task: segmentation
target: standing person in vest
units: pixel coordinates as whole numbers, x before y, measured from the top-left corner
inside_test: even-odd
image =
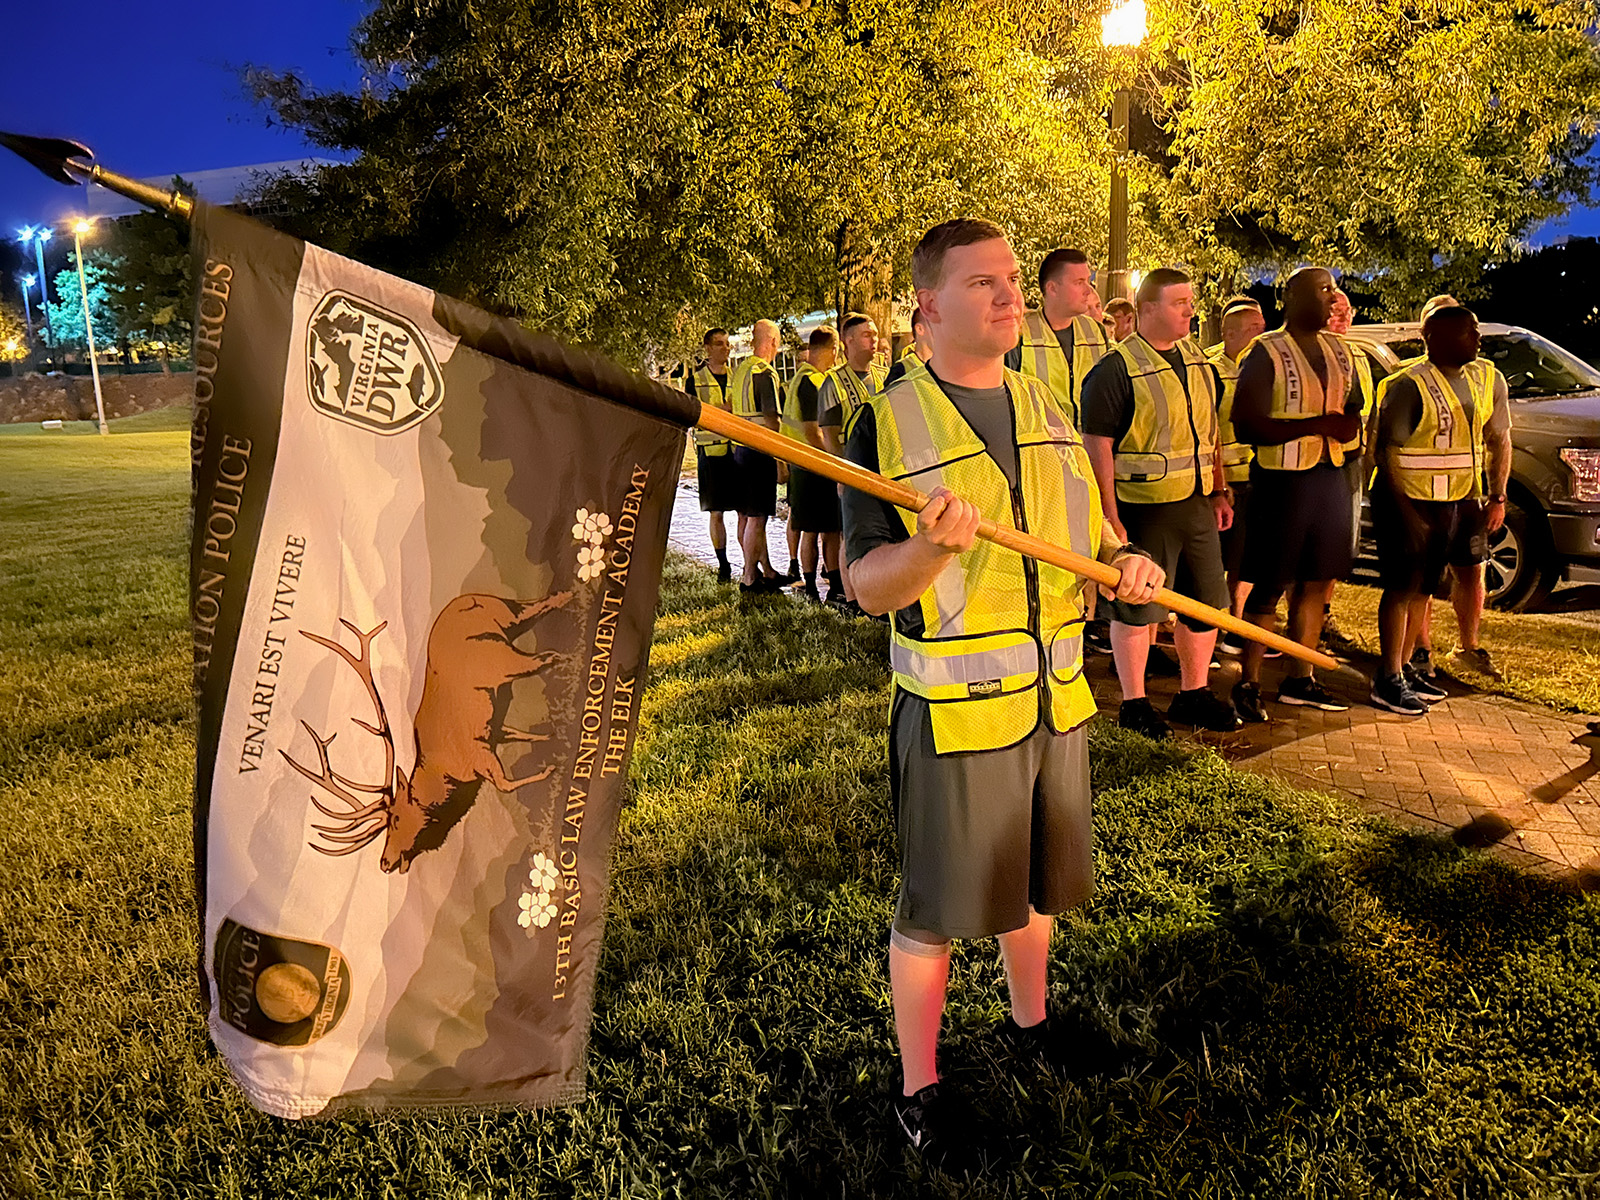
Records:
[[[817,584],[819,554],[830,579],[838,578],[841,522],[838,488],[832,480],[791,465],[789,479],[790,526],[801,533],[801,572],[806,598],[819,603],[821,599]],[[834,367],[838,336],[830,326],[819,326],[809,335],[808,364],[794,379],[782,419],[782,432],[789,438],[826,450],[818,422],[820,392]]]
[[[768,555],[766,525],[776,511],[776,490],[780,475],[779,464],[772,457],[738,444],[733,451],[738,473],[739,538],[744,561],[741,591],[776,591],[783,586],[784,578],[772,569]],[[730,378],[728,392],[733,414],[778,431],[777,374],[772,365],[781,342],[777,323],[765,319],[755,322],[752,332],[752,354],[738,364]]]
[[[826,450],[836,455],[843,453],[846,423],[882,389],[886,371],[875,360],[878,343],[878,329],[870,316],[852,312],[841,323],[841,340],[844,359],[827,378],[819,393],[819,427]],[[827,603],[849,617],[866,615],[857,602],[847,565],[841,560],[838,569],[828,571],[829,591]]]
[[[912,343],[905,348],[900,357],[890,369],[884,383],[885,388],[897,381],[913,366],[927,362],[932,355],[931,333],[919,307],[914,309],[911,317]]]
[[[1361,397],[1348,347],[1326,328],[1336,289],[1331,273],[1322,268],[1303,268],[1290,277],[1284,291],[1285,327],[1260,336],[1241,362],[1233,409],[1234,428],[1256,448],[1251,471],[1251,511],[1242,566],[1243,578],[1252,584],[1244,615],[1263,629],[1275,626],[1277,603],[1289,594],[1289,637],[1310,648],[1319,641],[1325,602],[1334,581],[1347,573],[1353,560],[1347,456],[1359,450]],[[1317,682],[1309,665],[1294,659],[1277,695],[1281,703],[1339,712],[1349,707]],[[1266,721],[1259,685],[1264,646],[1254,640],[1245,647],[1242,678],[1232,692],[1236,710],[1246,721]]]
[[[1375,706],[1404,715],[1418,715],[1446,696],[1409,663],[1429,600],[1449,567],[1455,575],[1454,597],[1464,646],[1476,647],[1488,536],[1503,525],[1512,452],[1507,383],[1494,365],[1478,357],[1480,337],[1476,315],[1461,306],[1441,306],[1422,323],[1427,356],[1382,380],[1373,452],[1379,470],[1371,501],[1383,593],[1378,612],[1382,665],[1369,697]]]
[[[1081,425],[1081,393],[1088,373],[1108,351],[1103,326],[1090,314],[1095,297],[1091,267],[1086,255],[1077,249],[1059,248],[1046,255],[1039,270],[1040,310],[1025,313],[1021,342],[1007,358],[1007,366],[1046,383],[1060,396],[1076,428]]]
[[[793,588],[802,584],[801,548],[803,544],[810,547],[813,559],[816,553],[816,537],[802,534],[795,522],[793,512],[793,496],[796,467],[789,466],[786,496],[790,504],[790,514],[786,527],[786,539],[789,556],[789,567],[784,581],[786,586]],[[791,431],[790,414],[794,404],[798,385],[806,375],[810,360],[809,345],[804,345],[795,350],[795,371],[784,387],[780,407],[780,431],[793,439],[797,435]]]
[[[698,496],[701,510],[709,514],[709,537],[718,562],[717,580],[724,583],[731,581],[731,567],[727,554],[724,512],[736,510],[739,502],[739,474],[729,440],[697,428],[693,434],[696,450]],[[687,375],[684,390],[706,405],[727,411],[731,408],[727,397],[728,367],[731,345],[727,329],[713,328],[705,333],[703,343],[705,362]]]
[[[1259,302],[1242,294],[1225,302],[1221,318],[1222,342],[1208,350],[1208,358],[1217,370],[1222,387],[1218,416],[1224,476],[1233,513],[1232,525],[1219,535],[1232,615],[1241,616],[1250,585],[1241,578],[1241,567],[1250,500],[1250,464],[1254,455],[1253,447],[1240,440],[1233,423],[1232,411],[1240,358],[1253,339],[1265,332],[1266,324]],[[1243,654],[1244,640],[1228,632],[1218,636],[1218,649],[1235,656]]]
[[[1016,1053],[1048,1062],[1070,1061],[1073,1048],[1054,1035],[1045,1005],[1052,916],[1085,902],[1093,890],[1091,811],[1085,722],[1095,712],[1081,657],[1082,579],[975,538],[980,518],[1018,528],[1122,568],[1117,594],[1131,600],[1151,597],[1164,578],[1155,563],[1122,545],[1103,520],[1090,467],[1064,405],[1047,387],[1004,368],[1024,311],[1016,260],[1000,229],[986,220],[960,219],[937,226],[922,238],[911,259],[916,296],[933,332],[933,356],[860,411],[846,451],[852,461],[926,491],[932,500],[919,515],[903,512],[849,488],[843,492],[846,548],[864,607],[893,615],[890,775],[903,870],[888,951],[892,996],[903,1074],[894,1112],[913,1147],[934,1160],[959,1160],[963,1132],[935,1063],[953,938],[999,937],[1012,1009],[1001,1033]]]
[[[1148,273],[1137,292],[1138,332],[1123,340],[1091,371],[1083,389],[1083,431],[1105,515],[1118,536],[1147,550],[1178,592],[1220,609],[1229,603],[1218,533],[1233,521],[1223,474],[1217,412],[1222,390],[1218,372],[1188,335],[1194,310],[1191,281],[1182,271],[1161,267]],[[1113,602],[1109,607],[1111,645],[1123,697],[1118,725],[1159,740],[1171,731],[1146,697],[1145,673],[1156,628],[1169,614],[1158,604]],[[1209,672],[1217,629],[1181,616],[1174,634],[1181,675],[1180,690],[1167,711],[1172,720],[1211,731],[1232,731],[1240,722],[1231,705],[1210,692]]]
[[[1360,341],[1347,337],[1353,322],[1354,310],[1347,293],[1336,286],[1327,329],[1345,340],[1362,398],[1360,438],[1356,453],[1347,454],[1346,461],[1352,508],[1352,557],[1359,551],[1360,519],[1367,481],[1363,466],[1366,456],[1368,433],[1376,405],[1376,392],[1372,361]],[[1322,637],[1326,638],[1340,636],[1341,632],[1331,613],[1331,588],[1329,601],[1325,604]]]

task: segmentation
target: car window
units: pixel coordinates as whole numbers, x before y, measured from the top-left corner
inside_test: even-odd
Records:
[[[1548,340],[1531,333],[1484,335],[1480,354],[1495,364],[1507,380],[1510,398],[1517,399],[1553,395],[1600,388],[1600,373]]]

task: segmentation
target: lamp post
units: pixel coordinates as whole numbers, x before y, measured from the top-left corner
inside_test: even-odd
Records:
[[[1128,203],[1125,164],[1129,149],[1131,88],[1119,86],[1114,94],[1111,118],[1114,157],[1112,166],[1108,266],[1111,296],[1131,298],[1128,265]],[[1143,42],[1146,32],[1146,16],[1144,0],[1122,0],[1102,15],[1102,43],[1108,47],[1137,47]]]
[[[35,276],[29,275],[23,275],[19,277],[23,285],[22,291],[25,307],[25,326],[28,337],[31,342],[33,335],[33,330],[31,312],[31,290],[35,282]]]
[[[35,248],[39,284],[41,295],[41,309],[47,334],[47,340],[52,349],[56,343],[49,309],[47,283],[44,255],[44,245],[51,239],[52,231],[44,227],[35,228],[30,226],[19,231],[19,239],[25,246],[31,242]]]
[[[109,431],[104,411],[103,399],[92,328],[92,320],[83,264],[82,235],[93,229],[88,219],[79,219],[73,226],[75,242],[77,267],[83,304],[86,333],[96,404],[99,434],[107,435]]]

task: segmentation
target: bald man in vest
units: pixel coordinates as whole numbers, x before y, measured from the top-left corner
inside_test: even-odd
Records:
[[[1083,389],[1082,428],[1107,519],[1119,535],[1148,551],[1180,593],[1217,608],[1227,608],[1228,596],[1219,535],[1233,520],[1223,473],[1217,411],[1223,387],[1216,369],[1188,335],[1194,311],[1192,284],[1184,272],[1162,267],[1147,274],[1137,293],[1138,331],[1116,345],[1090,372]],[[1110,604],[1110,636],[1122,697],[1118,725],[1158,740],[1169,735],[1167,723],[1146,698],[1145,673],[1156,627],[1167,619],[1168,610],[1158,604]],[[1174,637],[1181,671],[1180,690],[1167,709],[1169,718],[1197,729],[1231,732],[1240,722],[1231,705],[1209,691],[1209,671],[1217,630],[1210,625],[1180,616]]]
[[[1086,724],[1095,707],[1082,671],[1083,580],[976,538],[980,519],[1017,527],[1120,568],[1119,597],[1148,601],[1164,580],[1158,566],[1123,545],[1103,519],[1089,462],[1063,403],[1047,386],[1004,368],[1005,354],[1015,346],[1024,307],[1017,263],[1002,231],[989,221],[961,218],[925,233],[911,259],[917,300],[932,331],[933,355],[859,410],[848,431],[847,457],[926,492],[932,499],[919,515],[903,512],[849,488],[843,497],[846,548],[861,604],[870,613],[892,613],[890,779],[903,869],[889,946],[891,992],[903,1074],[893,1108],[908,1141],[925,1158],[960,1164],[964,1129],[936,1067],[952,939],[998,936],[1012,1009],[1001,1034],[1014,1053],[1050,1065],[1069,1061],[1075,1048],[1054,1034],[1045,1005],[1052,916],[1084,903],[1093,887]]]
[[[1373,452],[1378,472],[1372,495],[1372,515],[1383,593],[1378,614],[1382,662],[1369,699],[1376,707],[1414,717],[1447,696],[1409,663],[1429,601],[1448,568],[1455,573],[1459,613],[1466,606],[1462,639],[1476,641],[1476,612],[1481,610],[1488,537],[1504,524],[1512,449],[1507,383],[1492,363],[1478,357],[1480,338],[1477,319],[1471,311],[1457,305],[1434,308],[1422,325],[1427,357],[1404,366],[1381,383]]]
[[[1288,595],[1289,638],[1313,648],[1320,638],[1325,603],[1335,580],[1347,574],[1353,561],[1352,514],[1347,459],[1360,453],[1362,396],[1348,346],[1326,328],[1337,290],[1330,271],[1312,267],[1294,272],[1284,289],[1285,327],[1258,337],[1240,365],[1233,410],[1234,426],[1256,451],[1251,470],[1251,519],[1247,530],[1242,573],[1251,586],[1244,613],[1255,625],[1275,627],[1277,603]],[[1315,679],[1310,665],[1295,659],[1278,691],[1279,703],[1342,712],[1350,707]],[[1252,640],[1244,647],[1242,679],[1233,690],[1234,707],[1245,721],[1266,721],[1259,685],[1264,646]]]
[[[1267,329],[1260,303],[1249,296],[1237,295],[1225,302],[1221,317],[1222,342],[1208,350],[1207,356],[1217,370],[1222,386],[1218,415],[1224,478],[1233,515],[1231,526],[1220,534],[1221,547],[1230,600],[1230,611],[1240,618],[1250,586],[1240,576],[1250,497],[1250,465],[1255,453],[1252,446],[1240,440],[1231,417],[1240,359],[1253,340]],[[1227,632],[1218,635],[1218,650],[1235,656],[1243,654],[1245,640]]]
[[[781,478],[788,477],[772,457],[742,445],[735,445],[734,456],[739,475],[739,539],[744,560],[744,572],[740,587],[745,593],[781,590],[787,578],[771,568],[767,543],[767,522],[776,512],[776,490]],[[781,343],[777,323],[765,319],[755,322],[752,332],[752,354],[740,362],[729,378],[728,395],[733,414],[774,431],[779,431],[778,376],[772,365]]]

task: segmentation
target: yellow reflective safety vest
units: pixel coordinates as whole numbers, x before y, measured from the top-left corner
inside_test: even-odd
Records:
[[[755,393],[755,380],[758,375],[772,375],[775,387],[777,380],[774,368],[769,362],[757,355],[751,355],[740,362],[729,377],[728,393],[733,414],[747,420],[758,421],[762,415]]]
[[[927,700],[937,755],[1001,749],[1024,741],[1044,722],[1056,733],[1072,730],[1093,715],[1096,707],[1082,669],[1083,579],[980,539],[968,553],[953,557],[915,604],[923,622],[920,636],[907,633],[914,626],[897,614],[889,653],[895,686]],[[924,364],[917,363],[884,394],[872,400],[881,473],[926,492],[940,485],[969,501],[996,524],[1023,530],[1092,558],[1098,553],[1103,517],[1089,458],[1064,405],[1045,384],[1006,370],[1020,471],[1014,490],[980,438],[941,389]],[[899,511],[909,534],[916,535],[916,515]]]
[[[869,366],[866,379],[862,378],[844,361],[832,369],[828,376],[834,380],[834,393],[843,409],[841,416],[841,428],[848,426],[854,413],[881,392],[888,370],[874,360]]]
[[[1131,426],[1114,448],[1114,474],[1117,499],[1126,503],[1170,503],[1196,494],[1209,495],[1214,489],[1217,393],[1215,371],[1195,342],[1186,338],[1177,344],[1187,376],[1181,379],[1169,362],[1137,332],[1112,348],[1123,360],[1135,395]]]
[[[1343,338],[1350,353],[1356,380],[1362,398],[1361,419],[1361,428],[1357,438],[1343,446],[1347,458],[1354,457],[1366,448],[1366,438],[1369,421],[1376,404],[1376,392],[1374,384],[1371,359],[1353,339]]]
[[[1261,335],[1251,345],[1264,348],[1275,370],[1269,416],[1284,420],[1307,419],[1343,412],[1354,369],[1351,351],[1341,337],[1324,330],[1317,333],[1328,379],[1325,389],[1310,361],[1288,331],[1282,328]],[[1319,435],[1299,438],[1280,445],[1256,445],[1256,462],[1263,468],[1278,470],[1307,470],[1324,461],[1340,467],[1345,461],[1347,447]]]
[[[809,379],[819,393],[828,373],[802,364],[787,386],[780,421],[780,432],[795,441],[810,444],[805,436],[799,401],[799,388],[802,382]]]
[[[728,411],[730,407],[725,389],[708,367],[703,365],[695,370],[692,376],[696,396],[702,405]],[[731,444],[728,439],[697,427],[693,432],[695,445],[707,456],[722,456],[730,453]]]
[[[1222,394],[1218,404],[1217,415],[1221,441],[1225,481],[1231,483],[1246,482],[1249,477],[1249,466],[1255,452],[1252,446],[1239,440],[1232,421],[1232,409],[1239,372],[1238,362],[1228,356],[1223,345],[1219,344],[1207,351],[1207,358],[1217,370],[1222,386]]]
[[[1021,373],[1046,382],[1058,394],[1076,430],[1081,425],[1081,392],[1083,381],[1092,367],[1109,351],[1104,327],[1086,313],[1072,317],[1073,355],[1070,364],[1062,350],[1059,339],[1040,311],[1027,311],[1023,318]]]
[[[1402,445],[1386,447],[1385,463],[1405,496],[1422,500],[1453,501],[1482,496],[1485,447],[1484,429],[1495,404],[1494,366],[1481,358],[1462,367],[1473,402],[1470,417],[1449,379],[1432,362],[1425,359],[1404,368],[1383,380],[1379,388],[1379,404],[1397,378],[1413,379],[1422,398],[1418,426]]]

